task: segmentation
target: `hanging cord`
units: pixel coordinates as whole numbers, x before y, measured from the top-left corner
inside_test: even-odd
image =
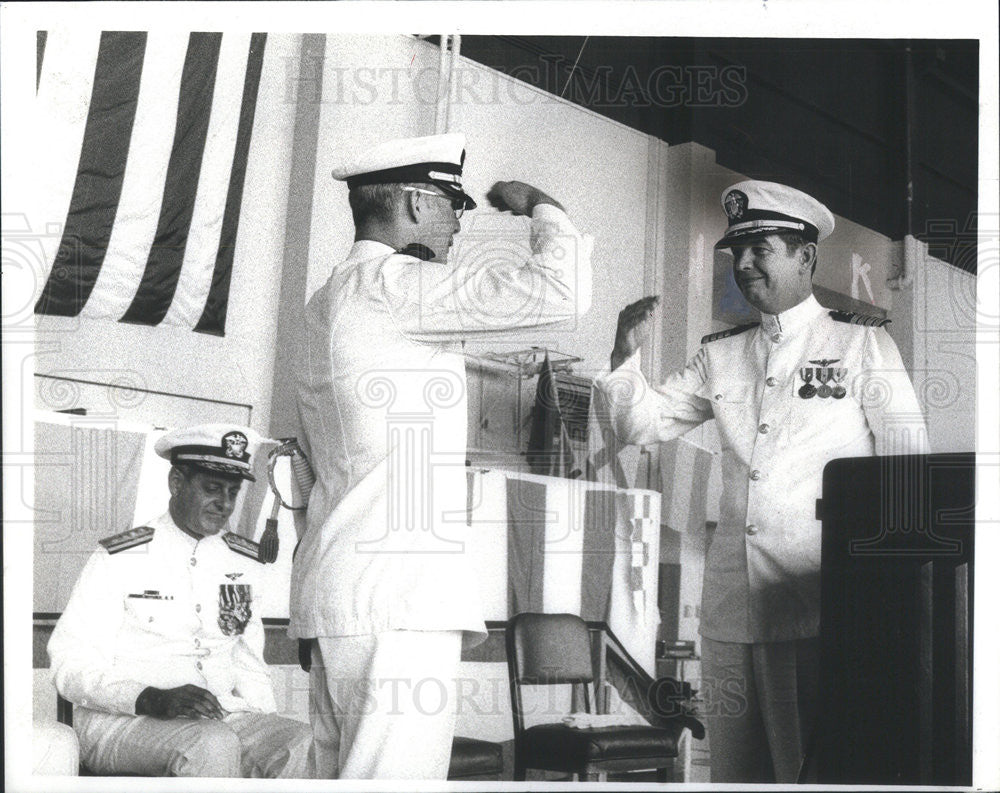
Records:
[[[560,98],[564,97],[565,93],[568,88],[573,75],[578,65],[583,52],[589,38],[589,36],[585,37],[580,49],[568,76],[565,84],[560,96]]]

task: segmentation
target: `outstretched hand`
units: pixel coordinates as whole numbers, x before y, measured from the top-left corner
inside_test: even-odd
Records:
[[[535,206],[540,203],[548,203],[562,209],[562,205],[556,200],[529,184],[518,181],[497,181],[487,193],[487,199],[491,205],[501,211],[509,211],[516,215],[526,215],[530,216]]]
[[[217,699],[210,691],[192,684],[187,684],[176,688],[164,689],[148,687],[142,691],[136,701],[136,715],[147,715],[163,719],[186,718],[198,718],[223,719],[225,713]]]
[[[630,357],[645,342],[649,335],[652,316],[655,309],[659,302],[659,295],[645,297],[625,307],[619,314],[614,347],[611,357],[611,366],[612,370],[616,369]]]

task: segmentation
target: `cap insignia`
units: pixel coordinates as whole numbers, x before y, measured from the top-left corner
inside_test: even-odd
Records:
[[[746,194],[738,190],[731,190],[726,196],[723,203],[726,214],[731,222],[740,219],[746,210],[748,205],[748,198]]]
[[[242,432],[234,431],[223,436],[223,442],[224,454],[228,457],[242,460],[248,444],[248,439]]]

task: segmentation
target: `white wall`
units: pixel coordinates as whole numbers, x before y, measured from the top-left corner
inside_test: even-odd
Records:
[[[912,372],[914,385],[925,412],[931,447],[934,452],[959,452],[975,450],[976,367],[975,346],[977,314],[975,276],[928,255],[923,245],[918,246],[910,298],[913,304],[912,319],[909,328],[912,334]]]

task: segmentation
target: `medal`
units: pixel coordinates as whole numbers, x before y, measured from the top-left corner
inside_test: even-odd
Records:
[[[842,399],[846,394],[846,390],[840,383],[845,379],[847,372],[847,368],[836,368],[832,370],[834,383],[838,384],[834,386],[832,390],[832,395],[834,399]]]
[[[805,384],[798,390],[799,396],[804,399],[810,399],[816,395],[817,389],[811,383],[813,376],[813,369],[810,367],[801,367],[799,373]]]
[[[816,378],[821,384],[817,391],[817,395],[821,398],[828,398],[832,395],[833,390],[827,383],[832,377],[832,368],[816,368]]]

